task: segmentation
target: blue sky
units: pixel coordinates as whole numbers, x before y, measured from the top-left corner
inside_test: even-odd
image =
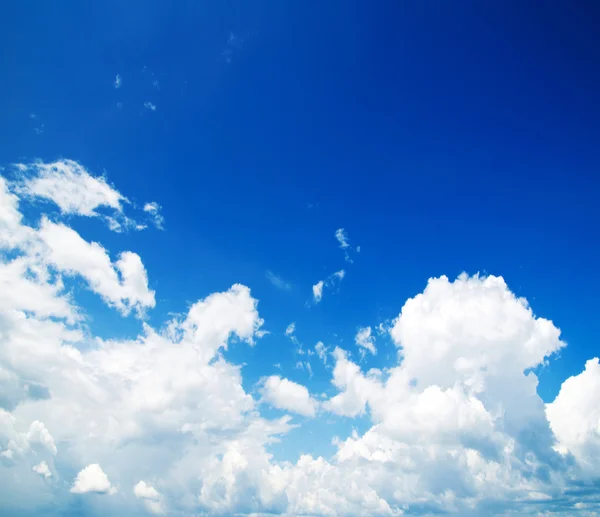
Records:
[[[325,458],[341,485],[352,481],[341,467],[341,445],[355,429],[363,442],[374,427],[399,429],[376,408],[396,389],[386,376],[411,374],[434,387],[455,389],[441,370],[431,378],[412,355],[403,368],[397,352],[427,350],[435,363],[436,342],[474,343],[469,356],[485,372],[502,371],[511,360],[538,375],[537,395],[530,393],[532,422],[542,422],[588,483],[596,483],[599,474],[585,466],[599,459],[600,437],[590,421],[580,423],[590,433],[578,443],[559,422],[566,401],[595,419],[600,401],[574,403],[563,382],[572,375],[580,381],[579,395],[597,378],[585,362],[597,356],[598,306],[599,136],[598,8],[583,2],[554,2],[525,6],[520,2],[384,2],[376,6],[357,2],[125,2],[12,3],[1,17],[0,158],[7,191],[16,195],[24,226],[35,229],[35,245],[19,240],[3,247],[3,268],[21,253],[52,274],[39,283],[65,281],[55,301],[66,295],[85,319],[71,324],[86,334],[81,350],[105,349],[99,339],[125,343],[141,334],[145,323],[158,332],[175,316],[185,334],[189,307],[214,293],[226,293],[234,283],[249,287],[259,315],[254,315],[242,293],[236,299],[256,324],[253,347],[246,329],[231,321],[232,342],[216,354],[229,366],[240,365],[239,387],[256,404],[257,420],[244,420],[249,430],[291,413],[298,428],[286,429],[279,443],[262,442],[254,447],[274,454],[265,464],[274,469],[288,462],[292,479],[302,454]],[[328,499],[312,507],[292,481],[284,490],[287,503],[266,502],[265,487],[236,479],[227,490],[227,505],[206,495],[198,503],[197,487],[190,481],[190,495],[172,488],[185,476],[211,487],[207,472],[172,472],[180,457],[156,460],[156,470],[137,476],[160,492],[160,499],[140,489],[132,503],[132,484],[104,445],[77,442],[69,432],[60,437],[27,397],[4,409],[15,417],[13,442],[40,420],[58,443],[50,479],[36,488],[48,512],[153,511],[182,516],[201,512],[327,514]],[[400,489],[377,485],[377,474],[365,472],[384,508],[367,499],[331,505],[340,513],[466,511],[468,498],[479,501],[472,510],[486,512],[487,495],[429,480],[422,497],[394,496]],[[110,256],[105,272],[120,285],[97,284],[85,261],[62,256],[51,245],[65,226],[88,242],[100,242]],[[119,491],[88,501],[47,481],[58,478],[71,486],[78,471],[99,463]],[[403,326],[396,321],[405,303],[420,294],[449,321],[446,334],[425,339],[440,320],[407,313]],[[148,282],[132,294],[116,261],[126,249],[140,256]],[[85,179],[105,176],[105,186],[129,200],[113,206],[99,201],[91,215],[73,201],[105,188]],[[545,334],[539,357],[521,357],[540,316],[561,330],[560,345]],[[575,512],[593,511],[598,499],[577,501],[547,485],[527,489]],[[0,365],[23,383],[34,381],[53,393],[47,404],[62,403],[59,387],[8,360]],[[73,197],[68,211],[57,200],[58,194],[36,191],[35,180],[46,172]],[[338,393],[367,393],[363,410],[352,415],[332,401]],[[515,324],[514,353],[472,352],[488,343],[510,348],[496,333]],[[510,293],[527,299],[532,310],[529,324],[511,308],[495,307]],[[38,308],[6,299],[4,312],[20,310],[31,318],[47,318]],[[487,381],[486,397],[461,378],[491,416],[494,381]],[[376,355],[356,344],[357,331],[371,326]],[[153,427],[144,438],[164,448],[175,447]],[[306,389],[291,395],[284,385],[264,381],[272,375]],[[0,469],[0,477],[11,480],[28,459]],[[359,367],[358,384],[337,384],[335,372],[346,379],[354,366]],[[449,291],[426,288],[429,279],[448,276]],[[255,507],[243,500],[251,485],[262,502]],[[524,509],[507,495],[500,513]],[[10,507],[32,516],[40,507],[26,509],[16,497]],[[157,227],[149,203],[156,202],[164,222]],[[486,275],[504,278],[504,287],[486,285]],[[381,386],[366,374],[372,367],[382,370]],[[313,285],[325,282],[321,301],[313,299]],[[327,347],[324,365],[314,347],[319,341]],[[116,233],[105,216],[116,217],[124,226]],[[98,380],[106,365],[91,360]],[[498,428],[524,430],[508,419]],[[14,352],[6,337],[2,361]],[[285,396],[303,404],[295,413]],[[395,443],[416,445],[392,432]],[[481,309],[482,328],[470,317]],[[406,471],[397,470],[394,479],[408,480]],[[348,248],[335,237],[343,229]]]

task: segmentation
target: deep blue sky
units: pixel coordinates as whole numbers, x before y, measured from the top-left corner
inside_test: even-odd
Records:
[[[97,173],[103,172],[132,200],[156,199],[162,204],[168,232],[122,236],[106,232],[101,241],[110,249],[127,247],[142,254],[160,305],[151,317],[160,323],[168,311],[184,311],[186,302],[241,281],[261,300],[260,311],[272,333],[263,346],[249,352],[267,363],[291,361],[282,333],[289,321],[296,321],[300,338],[312,346],[317,340],[351,342],[358,324],[370,325],[397,315],[406,299],[423,290],[428,277],[480,272],[503,275],[514,292],[527,298],[537,314],[553,320],[570,346],[541,375],[541,397],[551,400],[566,376],[582,371],[584,361],[597,353],[599,269],[600,71],[599,5],[593,2],[347,2],[86,2],[5,2],[0,14],[0,164],[33,159],[75,158]],[[305,308],[312,283],[345,266],[348,273],[338,293],[326,296],[317,311]],[[352,265],[345,264],[332,234],[339,226],[346,229],[352,244],[362,246]],[[265,277],[270,269],[292,284],[291,292],[277,292]],[[110,335],[111,315],[99,316],[97,332]],[[122,77],[121,89],[112,87],[117,73]],[[144,101],[156,104],[156,112],[144,109]],[[76,221],[78,229],[92,223]]]

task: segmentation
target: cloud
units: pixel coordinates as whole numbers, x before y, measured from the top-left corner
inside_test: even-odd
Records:
[[[107,476],[98,464],[90,464],[80,471],[77,476],[70,491],[75,494],[95,493],[102,494],[114,493],[116,490],[111,484]]]
[[[153,223],[158,229],[164,229],[164,218],[161,213],[162,207],[156,202],[149,202],[144,205],[143,209],[146,213],[150,215]]]
[[[102,207],[107,207],[117,212],[122,212],[122,204],[128,200],[107,183],[104,178],[92,176],[83,166],[72,160],[60,160],[52,163],[35,162],[27,166],[31,175],[22,182],[19,189],[20,193],[33,197],[42,198],[55,203],[60,209],[63,214],[74,214],[86,216],[98,216],[97,208]]]
[[[276,375],[272,375],[264,380],[261,388],[262,398],[263,402],[267,403],[276,408],[288,411],[309,417],[314,417],[319,404],[315,399],[311,397],[306,387],[289,380]]]
[[[324,281],[322,280],[313,285],[312,289],[313,295],[313,299],[315,303],[319,303],[321,301],[323,293]]]
[[[335,236],[338,241],[340,245],[340,248],[345,249],[349,247],[348,239],[346,231],[342,228],[338,228],[335,233]]]
[[[135,486],[133,491],[136,498],[141,499],[149,512],[156,514],[161,514],[166,513],[162,502],[162,498],[158,491],[152,486],[141,480]]]
[[[44,218],[41,223],[38,235],[45,248],[45,259],[60,271],[70,275],[80,275],[86,280],[90,288],[101,296],[108,304],[113,306],[126,316],[132,309],[141,315],[144,309],[154,307],[155,303],[154,291],[148,289],[148,280],[146,271],[139,255],[128,251],[121,253],[116,263],[112,263],[105,249],[95,242],[90,243],[81,238],[78,233],[65,225],[53,223]]]
[[[355,337],[355,343],[362,349],[363,353],[365,350],[370,352],[371,354],[376,355],[377,351],[374,343],[375,339],[372,334],[372,330],[370,326],[366,326],[359,329]]]
[[[555,324],[534,314],[526,301],[514,295],[501,277],[461,276],[453,280],[443,277],[429,279],[422,292],[398,306],[392,323],[378,329],[388,334],[398,351],[391,360],[365,372],[348,350],[333,349],[331,378],[315,378],[304,386],[279,376],[265,377],[256,391],[247,392],[247,368],[233,362],[226,350],[235,343],[236,355],[248,346],[261,347],[263,321],[250,288],[240,284],[202,295],[184,311],[161,322],[135,323],[141,328],[127,334],[128,326],[102,329],[114,338],[98,337],[86,324],[89,296],[81,296],[81,286],[87,286],[116,309],[141,310],[148,305],[149,282],[140,256],[118,255],[93,240],[84,240],[74,229],[43,216],[30,226],[24,224],[19,205],[31,199],[0,178],[0,499],[6,514],[36,515],[47,506],[64,515],[75,503],[82,514],[134,515],[143,509],[180,515],[395,516],[412,514],[497,515],[597,514],[598,416],[598,360],[589,360],[583,372],[565,381],[555,401],[546,406],[538,395],[535,368],[553,359],[565,345]],[[122,497],[93,499],[93,510],[77,500],[76,493],[110,493],[122,488]],[[319,420],[294,423],[291,416],[273,417],[268,405]],[[332,442],[336,453],[324,457],[308,453]],[[322,342],[313,348],[322,361],[330,357]],[[331,385],[320,404],[311,393],[322,392],[327,379]],[[41,482],[46,462],[52,482]],[[68,487],[62,482],[84,467]],[[295,325],[288,326],[287,338],[296,337]],[[320,425],[343,418],[345,425]],[[325,435],[326,443],[317,441],[316,429]],[[64,283],[74,276],[84,281]],[[264,350],[251,350],[263,359]],[[311,363],[300,361],[306,372]]]
[[[600,456],[600,365],[598,357],[586,362],[584,371],[565,380],[561,387],[560,392],[552,403],[546,405],[546,413],[552,430],[558,441],[558,450],[564,453],[570,453],[574,456],[585,471],[596,476],[600,476],[600,464],[598,460]]]
[[[345,276],[345,270],[341,270],[333,273],[328,278],[324,280],[320,280],[317,284],[313,285],[312,289],[313,295],[313,299],[314,303],[319,303],[323,296],[323,292],[325,287],[329,288],[334,287],[338,283],[342,281]]]
[[[122,83],[122,79],[120,75],[118,74],[117,74],[114,81],[114,87],[115,89],[119,89],[120,88]]]
[[[323,363],[325,366],[327,363],[327,354],[328,348],[322,343],[324,342],[319,341],[315,346],[315,350],[319,358]]]
[[[46,479],[51,478],[52,474],[46,462],[42,460],[39,464],[32,466],[32,470],[41,476]]]
[[[284,290],[290,290],[292,286],[281,277],[270,271],[267,271],[266,274],[267,278],[273,285],[279,289]]]
[[[151,111],[155,112],[157,108],[156,105],[151,102],[147,101],[144,104],[144,108]]]

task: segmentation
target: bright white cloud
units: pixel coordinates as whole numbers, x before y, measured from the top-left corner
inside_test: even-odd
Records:
[[[189,306],[188,311],[155,328],[146,323],[132,339],[100,339],[81,323],[85,308],[77,306],[78,289],[65,290],[61,276],[77,275],[112,306],[137,310],[150,305],[148,282],[140,257],[132,253],[113,260],[105,247],[86,241],[67,226],[45,219],[31,227],[22,224],[18,198],[4,182],[0,194],[0,240],[7,253],[0,256],[0,408],[0,497],[7,513],[31,507],[30,515],[51,503],[59,513],[76,498],[60,480],[68,479],[84,465],[70,487],[73,493],[110,493],[122,488],[122,497],[94,499],[95,513],[132,515],[142,506],[150,512],[184,515],[278,514],[328,516],[431,514],[442,512],[459,515],[540,515],[559,508],[566,515],[598,512],[595,496],[579,489],[585,481],[593,488],[600,456],[597,446],[598,360],[589,361],[582,373],[566,381],[554,403],[545,406],[537,394],[537,377],[530,371],[565,346],[552,322],[535,316],[525,300],[515,297],[501,277],[461,277],[451,282],[445,277],[431,279],[422,293],[405,302],[389,333],[399,351],[392,363],[364,372],[349,352],[335,348],[330,393],[320,404],[310,393],[323,391],[318,377],[304,386],[278,376],[266,377],[254,395],[245,390],[241,367],[227,360],[230,343],[255,345],[264,324],[249,288],[239,284],[204,297]],[[280,461],[273,446],[295,427],[289,416],[269,420],[261,401],[292,413],[313,417],[337,415],[369,424],[367,431],[333,438],[337,453],[328,459],[301,453],[298,461]],[[323,362],[327,359],[327,349],[322,343],[313,349]],[[343,426],[321,426],[320,432],[342,432]],[[41,483],[39,476],[45,477],[44,461],[53,482]],[[285,334],[295,338],[295,324]],[[306,372],[311,363],[299,361]]]
[[[136,498],[141,499],[149,512],[156,514],[163,514],[165,511],[161,496],[157,490],[152,486],[141,480],[135,486],[133,491]]]
[[[304,386],[276,375],[272,375],[263,381],[262,390],[262,400],[276,408],[296,413],[305,416],[314,417],[319,404],[314,398],[310,396],[308,389]]]
[[[84,468],[78,473],[76,478],[70,491],[75,494],[95,493],[100,494],[114,493],[116,491],[110,482],[107,476],[102,469],[99,464],[90,464]]]
[[[28,166],[32,176],[26,178],[20,188],[21,192],[29,196],[42,198],[54,202],[60,209],[63,214],[74,214],[86,216],[98,216],[98,207],[107,207],[118,212],[122,212],[122,204],[128,200],[114,188],[108,184],[105,178],[92,176],[83,166],[72,160],[61,160],[52,163],[34,162]]]
[[[312,289],[313,295],[313,299],[315,303],[319,303],[321,301],[323,294],[324,281],[321,280],[314,285],[313,285]]]
[[[585,470],[600,477],[600,365],[598,357],[586,362],[584,371],[565,380],[555,400],[546,406],[546,413],[552,429],[559,443],[559,450],[572,453]]]
[[[32,470],[41,476],[46,479],[51,478],[52,474],[46,462],[42,460],[39,464],[32,466]]]
[[[43,219],[37,235],[47,248],[46,260],[60,271],[72,275],[77,274],[86,279],[90,288],[97,293],[109,304],[114,306],[124,314],[128,314],[133,309],[140,313],[143,309],[154,307],[155,303],[154,291],[149,289],[147,274],[139,255],[131,252],[122,252],[116,263],[112,263],[105,249],[97,243],[90,243],[81,238],[77,232],[64,225],[51,222],[47,219]]]
[[[363,350],[369,351],[369,352],[374,355],[378,352],[375,346],[375,339],[372,334],[372,330],[370,326],[366,326],[359,329],[355,337],[355,343]]]

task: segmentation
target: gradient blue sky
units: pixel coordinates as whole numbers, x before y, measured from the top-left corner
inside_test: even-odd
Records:
[[[298,358],[284,330],[295,321],[297,338],[308,348],[319,342],[355,350],[357,328],[393,320],[406,300],[423,291],[430,276],[455,278],[461,273],[503,276],[512,293],[527,298],[535,314],[553,320],[568,346],[545,366],[536,368],[542,401],[552,402],[565,379],[582,371],[586,361],[598,354],[600,171],[600,6],[592,2],[339,2],[269,2],[260,0],[212,2],[7,2],[0,14],[0,162],[11,180],[10,163],[72,159],[107,179],[137,205],[153,199],[161,205],[165,231],[114,233],[91,219],[70,219],[68,225],[111,250],[129,249],[141,255],[158,302],[145,321],[159,328],[172,313],[184,313],[192,302],[239,282],[250,287],[268,332],[255,348],[235,344],[223,355],[234,364],[243,364],[243,387],[252,394],[263,376],[277,374],[307,386],[310,392],[332,395],[331,372],[315,361],[313,376],[295,367]],[[91,332],[105,338],[133,337],[142,329],[139,319],[122,317],[89,292],[81,292],[80,302],[89,311]],[[335,450],[330,437],[307,442],[305,432],[320,433],[331,424],[315,419],[274,447],[282,459],[296,461],[300,452],[329,455]],[[397,350],[390,337],[377,337],[378,355],[366,357],[362,368],[386,367]],[[346,277],[312,304],[312,285],[343,267]],[[368,430],[369,422],[338,419],[334,428],[341,435]],[[351,246],[353,262],[346,261],[333,233],[344,227]],[[290,288],[273,285],[267,272],[277,274]],[[34,219],[37,208],[21,208]]]

